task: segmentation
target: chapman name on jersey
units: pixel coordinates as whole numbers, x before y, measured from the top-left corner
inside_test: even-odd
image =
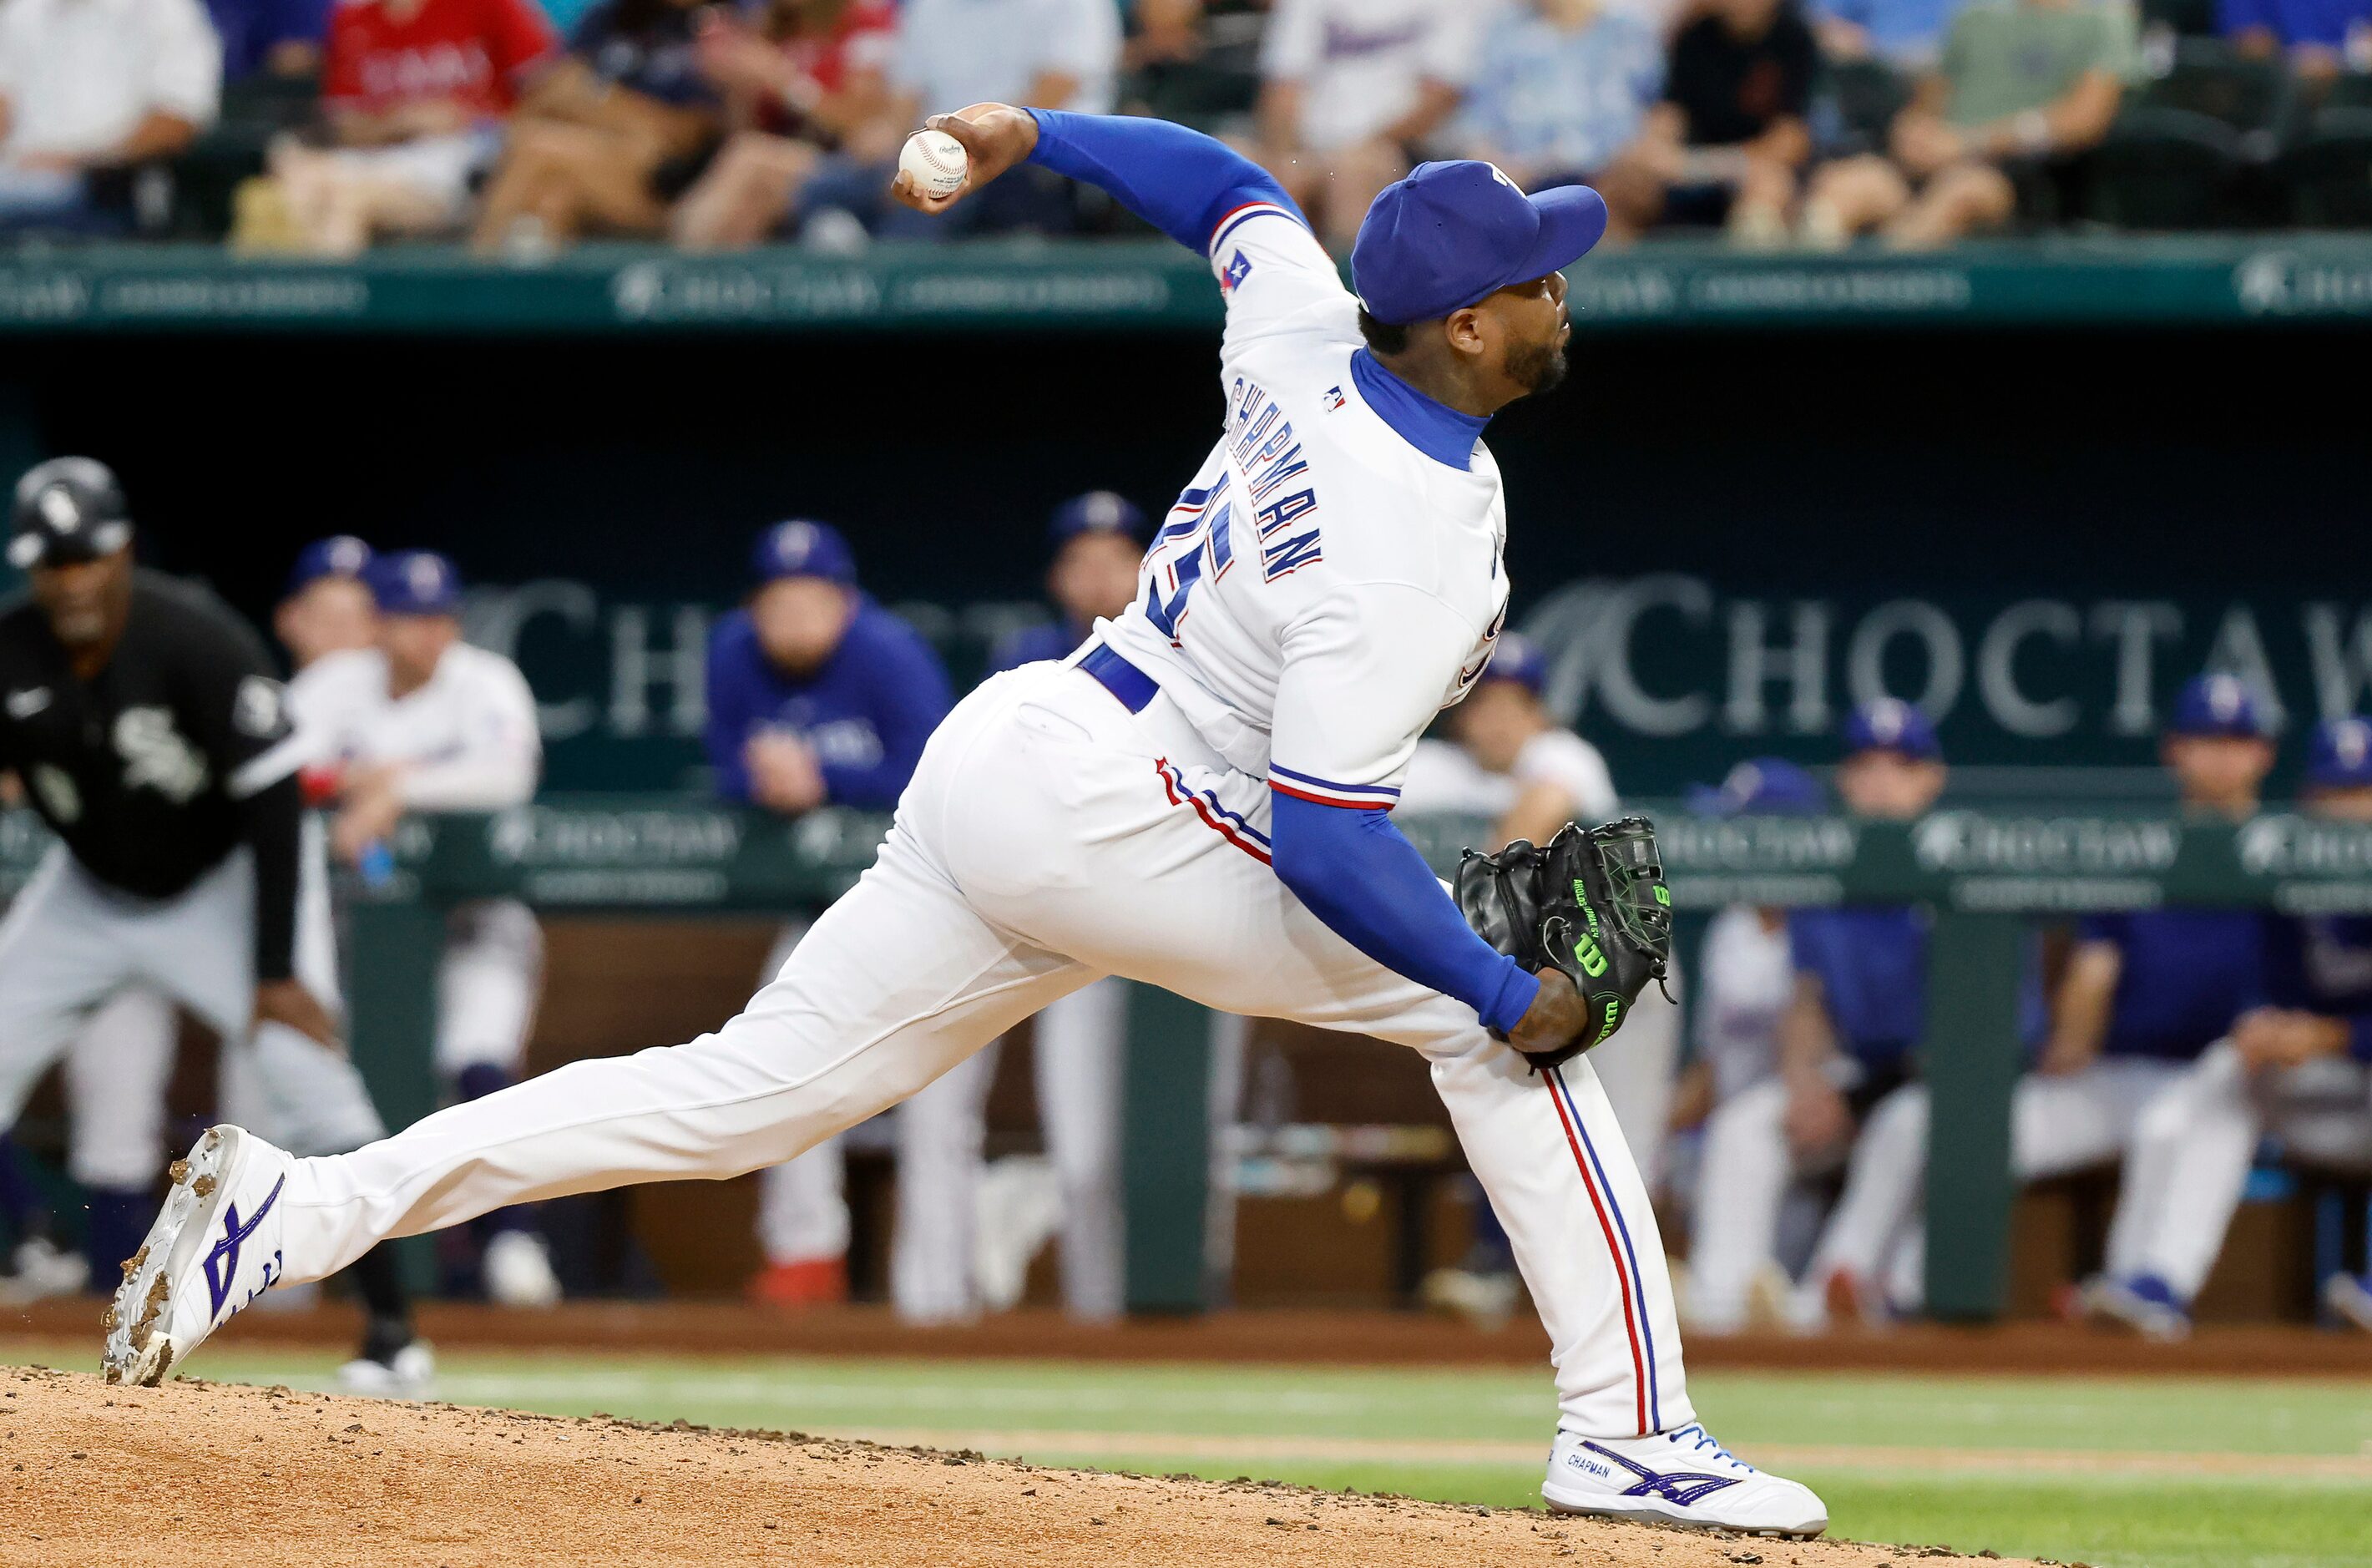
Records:
[[[377,648],[338,652],[317,660],[291,680],[288,693],[303,754],[308,763],[407,764],[402,789],[407,805],[421,810],[491,810],[525,803],[536,791],[541,767],[540,737],[532,692],[516,665],[499,654],[458,641],[445,651],[429,680],[399,699],[390,693],[388,660]]]
[[[1356,304],[1312,234],[1283,207],[1259,202],[1228,214],[1216,227],[1209,254],[1231,304],[1221,359],[1228,417],[1223,436],[1164,520],[1145,558],[1137,601],[1098,630],[1112,648],[1154,679],[1230,766],[1295,794],[1343,806],[1392,807],[1415,743],[1437,709],[1461,698],[1486,664],[1506,608],[1505,508],[1497,466],[1479,438],[1483,421],[1449,410],[1353,357],[1361,347]],[[1392,402],[1389,424],[1370,400]]]

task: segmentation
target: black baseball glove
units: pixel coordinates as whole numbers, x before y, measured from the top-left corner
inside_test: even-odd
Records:
[[[1630,817],[1587,830],[1570,823],[1542,847],[1518,839],[1494,855],[1465,851],[1455,877],[1454,895],[1470,925],[1489,944],[1531,970],[1552,966],[1573,981],[1593,1022],[1582,1034],[1558,1051],[1525,1053],[1537,1069],[1555,1066],[1601,1043],[1616,1031],[1650,980],[1662,988],[1669,973],[1671,942],[1670,898],[1662,877],[1653,825],[1643,818]]]

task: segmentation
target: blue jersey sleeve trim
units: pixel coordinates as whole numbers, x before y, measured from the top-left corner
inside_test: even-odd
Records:
[[[1215,138],[1167,122],[1142,117],[1088,115],[1031,108],[1040,135],[1029,161],[1105,190],[1132,212],[1189,249],[1207,257],[1219,234],[1265,210],[1278,213],[1308,226],[1306,219],[1273,175]]]
[[[1280,880],[1332,931],[1373,959],[1413,981],[1469,1005],[1487,1027],[1505,1033],[1519,1022],[1538,993],[1538,980],[1476,935],[1417,851],[1380,808],[1347,810],[1273,789],[1272,864]]]

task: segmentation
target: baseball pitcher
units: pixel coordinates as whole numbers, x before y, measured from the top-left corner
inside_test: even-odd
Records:
[[[1826,1527],[1816,1495],[1735,1460],[1694,1419],[1655,1217],[1583,1049],[1606,1036],[1654,967],[1660,888],[1645,824],[1580,834],[1468,874],[1498,889],[1497,946],[1482,938],[1389,819],[1413,748],[1438,708],[1462,696],[1488,662],[1506,606],[1502,486],[1481,435],[1493,412],[1560,379],[1569,331],[1562,272],[1604,232],[1604,202],[1580,186],[1528,197],[1486,163],[1426,164],[1376,199],[1353,255],[1355,299],[1274,179],[1216,141],[1161,122],[985,106],[930,122],[965,144],[970,180],[948,197],[900,199],[938,211],[1025,160],[1092,182],[1209,260],[1227,302],[1220,438],[1157,529],[1134,602],[1064,665],[1034,664],[986,682],[960,702],[928,743],[878,861],[738,1018],[686,1046],[573,1066],[435,1117],[354,1156],[302,1160],[234,1126],[203,1137],[122,1291],[105,1360],[117,1379],[153,1382],[271,1283],[325,1274],[388,1236],[437,1229],[504,1203],[631,1181],[729,1175],[784,1159],[921,1088],[1024,1017],[1108,972],[1169,988],[1210,1007],[1378,1036],[1423,1051],[1471,1163],[1505,1223],[1552,1346],[1561,1411],[1543,1493],[1556,1508],[1802,1536]],[[1585,991],[1572,977],[1599,971],[1622,981]],[[951,418],[972,393],[944,389]]]

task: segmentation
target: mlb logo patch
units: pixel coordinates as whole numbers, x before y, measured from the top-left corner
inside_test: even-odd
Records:
[[[1243,283],[1251,269],[1250,264],[1239,249],[1232,254],[1220,277],[1220,285],[1224,293],[1230,293]]]
[[[1326,408],[1328,412],[1339,411],[1344,404],[1346,400],[1341,387],[1337,385],[1327,389],[1324,395]]]

